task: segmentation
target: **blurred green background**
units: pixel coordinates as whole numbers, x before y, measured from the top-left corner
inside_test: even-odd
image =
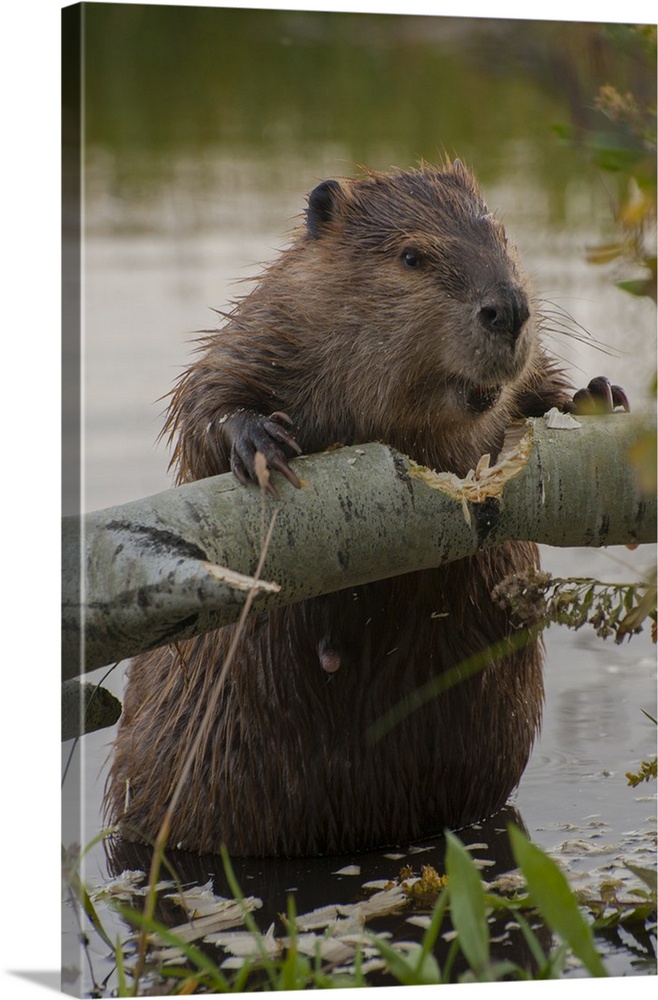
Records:
[[[103,151],[114,191],[124,197],[144,194],[144,188],[171,178],[182,157],[193,158],[198,181],[218,150],[248,152],[261,159],[263,185],[286,168],[286,159],[343,162],[345,174],[362,162],[372,167],[411,166],[420,156],[434,160],[443,149],[472,163],[484,185],[522,166],[548,195],[555,218],[565,211],[564,186],[593,168],[581,144],[604,131],[604,145],[618,157],[617,167],[638,166],[637,137],[602,114],[594,105],[600,86],[612,85],[621,95],[631,91],[640,107],[655,108],[655,31],[624,25],[370,14],[84,3],[84,62],[85,140],[89,153]],[[640,174],[656,170],[643,163]]]

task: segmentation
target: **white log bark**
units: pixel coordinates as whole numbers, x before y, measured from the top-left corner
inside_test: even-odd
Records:
[[[544,419],[530,420],[516,432],[517,450],[491,471],[483,467],[470,481],[432,474],[384,444],[344,448],[295,460],[294,467],[303,484],[299,491],[275,473],[280,500],[237,484],[232,475],[222,475],[166,491],[155,496],[63,521],[63,675],[68,679],[102,665],[233,622],[240,613],[271,516],[276,510],[276,521],[253,608],[257,611],[415,570],[439,566],[505,540],[529,540],[559,546],[649,543],[656,541],[656,490],[640,481],[629,449],[656,432],[654,419],[616,413],[606,417],[579,418],[579,429],[551,430]]]

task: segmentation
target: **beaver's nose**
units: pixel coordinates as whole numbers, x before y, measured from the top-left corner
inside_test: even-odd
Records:
[[[523,290],[514,284],[498,284],[488,289],[480,304],[479,317],[480,322],[487,333],[505,336],[514,340],[518,337],[530,314],[528,300]]]

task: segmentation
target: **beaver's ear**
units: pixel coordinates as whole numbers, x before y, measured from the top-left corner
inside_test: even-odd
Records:
[[[306,213],[307,230],[312,237],[317,238],[321,235],[324,227],[334,216],[342,188],[337,180],[327,180],[320,183],[310,194],[308,198],[308,206]]]

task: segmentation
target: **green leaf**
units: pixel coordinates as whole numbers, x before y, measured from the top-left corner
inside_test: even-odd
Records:
[[[431,955],[443,921],[444,916],[448,907],[449,899],[449,894],[446,887],[440,893],[432,913],[430,924],[423,935],[422,944],[416,963],[417,970],[421,968],[426,960],[427,956]],[[441,970],[437,963],[437,973],[438,977],[437,982],[441,981]]]
[[[646,296],[651,297],[653,288],[653,282],[649,279],[636,279],[632,280],[625,280],[617,282],[617,287],[635,296]]]
[[[564,875],[555,862],[551,859],[536,845],[530,842],[518,828],[509,825],[509,836],[514,856],[525,877],[530,898],[552,931],[563,939],[592,975],[603,977],[607,975],[600,956],[596,949],[592,930],[582,913]]]
[[[556,136],[564,141],[572,141],[574,137],[574,128],[570,125],[561,123],[553,123],[550,127],[552,131],[556,134]]]
[[[452,923],[459,936],[460,946],[475,974],[483,974],[489,964],[489,929],[487,921],[485,894],[480,875],[469,853],[456,836],[447,831],[446,871],[448,876],[448,889],[450,897],[450,908]]]
[[[529,950],[536,965],[538,970],[542,970],[549,964],[548,959],[540,943],[538,938],[521,912],[514,913],[514,920],[518,923]],[[538,978],[544,978],[539,975]]]
[[[418,956],[413,952],[408,956],[397,950],[387,941],[373,935],[372,942],[376,947],[387,964],[389,971],[398,981],[402,985],[410,986],[417,985],[432,985],[441,983],[441,977],[439,967],[433,955],[426,955],[419,968],[417,964]]]
[[[592,153],[594,163],[601,168],[615,172],[629,172],[638,161],[642,159],[645,154],[641,144],[628,135],[623,136],[616,132],[610,131],[593,131],[587,134],[586,143]]]
[[[123,952],[120,940],[118,941],[114,949],[114,953],[116,962],[118,989],[118,997],[128,997],[130,994],[125,969]]]
[[[617,259],[624,253],[626,248],[624,242],[603,244],[587,248],[586,253],[586,259],[588,263],[597,264],[605,264]]]
[[[77,870],[68,872],[68,881],[71,892],[76,896],[86,915],[103,942],[112,950],[114,950],[114,944],[106,933],[101,920],[96,910],[86,887],[80,878]]]
[[[635,866],[627,862],[626,867],[643,882],[644,882],[651,891],[655,897],[658,890],[658,879],[656,870]]]

